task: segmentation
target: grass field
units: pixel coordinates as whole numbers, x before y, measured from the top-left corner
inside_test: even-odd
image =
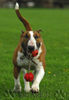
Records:
[[[33,28],[33,30],[40,29],[42,29],[43,30],[42,35],[45,45],[47,49],[46,62],[46,73],[43,80],[40,85],[40,91],[38,94],[26,93],[24,91],[24,86],[22,76],[22,72],[21,74],[21,78],[22,92],[18,94],[19,93],[13,93],[12,90],[14,86],[13,69],[12,59],[14,50],[17,45],[19,41],[21,30],[25,30],[23,26],[18,19],[13,9],[0,9],[0,100],[36,100],[34,99],[41,100],[69,100],[69,10],[65,9],[21,9],[21,12],[26,18],[30,23]]]

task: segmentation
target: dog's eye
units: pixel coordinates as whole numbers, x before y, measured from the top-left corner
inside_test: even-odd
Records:
[[[35,34],[34,38],[37,39],[40,37],[36,35]]]
[[[28,33],[27,35],[26,33],[25,38],[29,38]]]

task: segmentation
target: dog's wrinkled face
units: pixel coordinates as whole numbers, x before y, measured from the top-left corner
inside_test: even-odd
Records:
[[[30,53],[35,50],[39,50],[39,49],[41,45],[41,37],[39,31],[25,31],[27,32],[23,32],[21,36],[21,44],[22,48],[26,51],[24,52],[30,52]]]

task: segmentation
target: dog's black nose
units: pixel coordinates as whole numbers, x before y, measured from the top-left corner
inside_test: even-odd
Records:
[[[28,50],[31,52],[34,51],[34,46],[28,46]]]

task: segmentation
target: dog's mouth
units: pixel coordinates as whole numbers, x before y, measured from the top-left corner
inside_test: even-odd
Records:
[[[28,51],[28,55],[31,57],[34,57],[38,55],[38,50],[37,49],[35,50]]]
[[[34,49],[36,48],[33,46],[26,46],[28,47],[24,47],[23,50],[24,55],[30,58],[30,57],[34,57],[38,55],[38,49]]]
[[[29,53],[32,53],[35,49],[35,47],[33,46],[28,46],[28,48],[27,49]]]

